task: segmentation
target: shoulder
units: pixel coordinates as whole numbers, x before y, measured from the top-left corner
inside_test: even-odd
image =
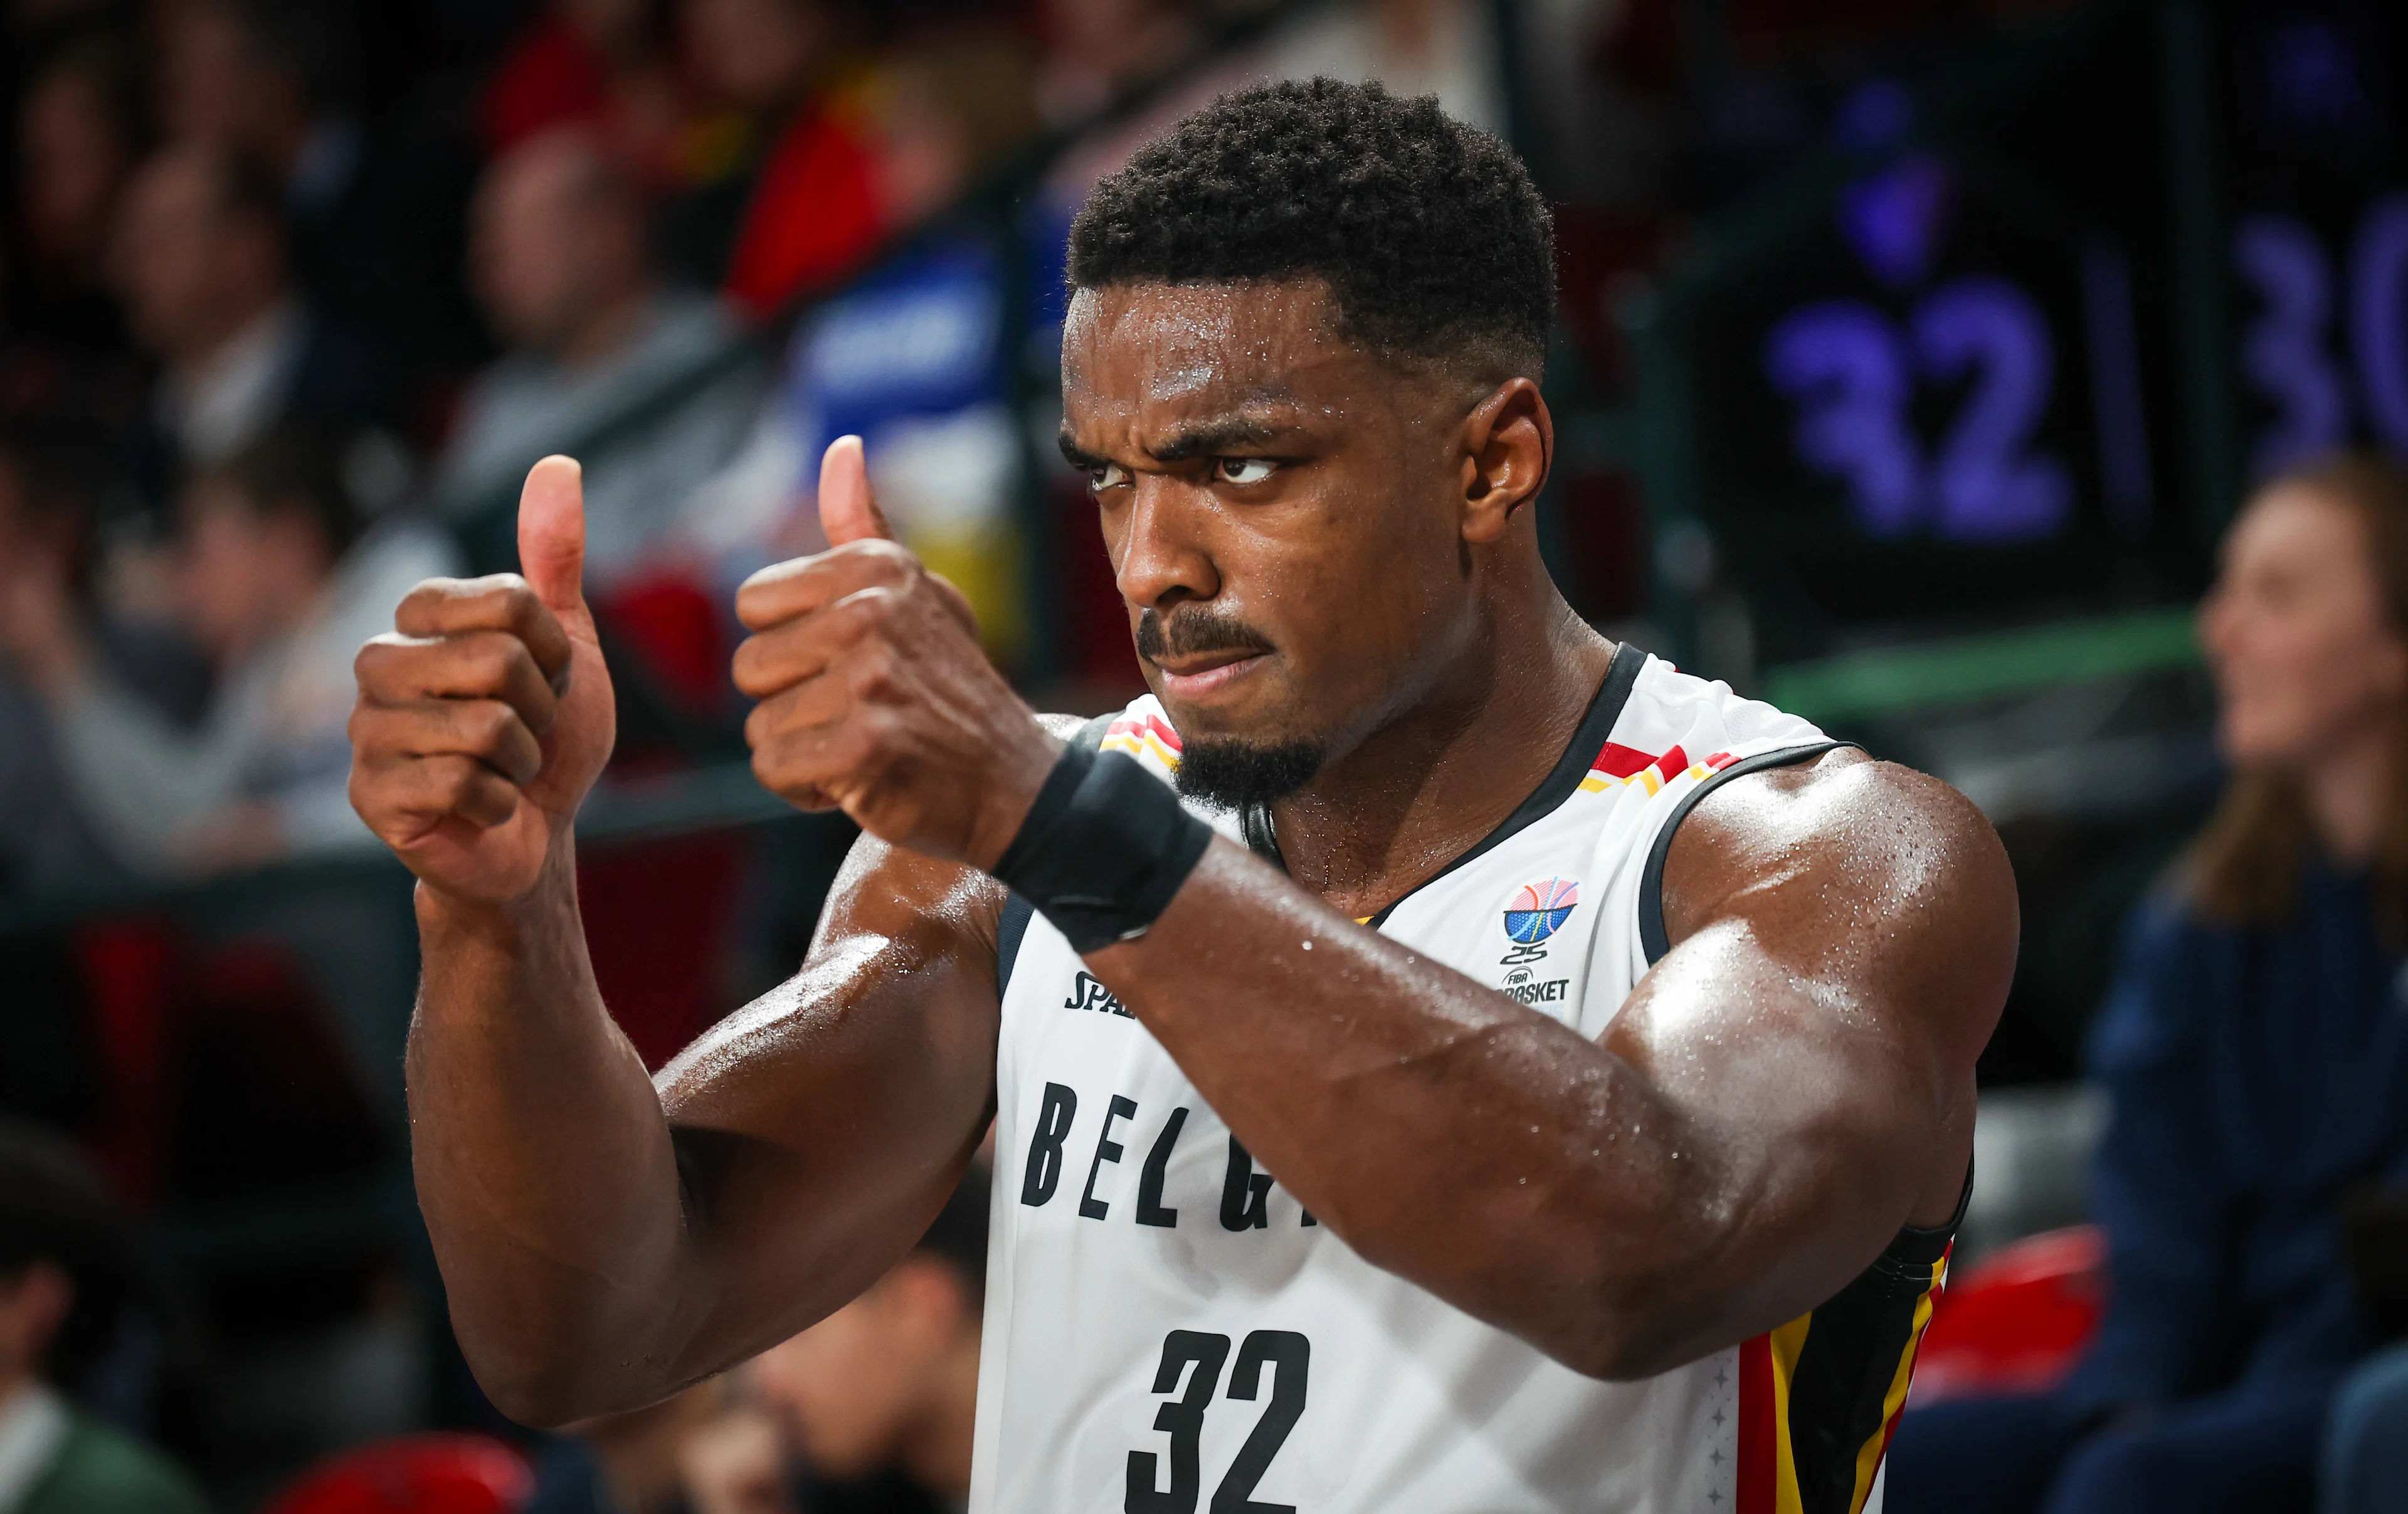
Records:
[[[1787,935],[1799,949],[1865,958],[1884,975],[1915,979],[1922,990],[1940,991],[1968,974],[1985,981],[2011,973],[2020,928],[2013,869],[1993,828],[1968,798],[1936,778],[1842,748],[1805,761],[1733,777],[1709,793],[1676,834],[1668,855],[1663,892],[1667,935],[1676,942],[1721,919],[1744,915],[1758,935]]]
[[[189,1477],[162,1454],[79,1413],[50,1473],[36,1486],[23,1508],[23,1514],[200,1514],[208,1504]]]
[[[1750,878],[1776,866],[1786,872],[1819,863],[1843,862],[1864,878],[1938,866],[1961,866],[2005,874],[2006,855],[1986,818],[1962,793],[1936,778],[1896,764],[1879,761],[1854,748],[1836,748],[1799,760],[1738,774],[1713,786],[1694,807],[1672,844],[1673,860],[1690,859],[1699,869]]]

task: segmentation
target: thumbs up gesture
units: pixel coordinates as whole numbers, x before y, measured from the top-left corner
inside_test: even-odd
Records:
[[[984,657],[967,600],[894,539],[872,493],[858,436],[833,442],[824,459],[818,502],[830,550],[761,570],[739,589],[736,612],[752,634],[734,656],[734,680],[757,705],[745,726],[755,773],[765,786],[805,809],[842,808],[865,829],[892,844],[985,869],[1000,859],[1059,753],[1059,746]]]
[[[523,490],[518,523],[522,573],[422,582],[398,606],[394,631],[368,641],[354,660],[359,695],[349,727],[353,750],[350,797],[365,821],[431,889],[483,905],[511,902],[532,891],[613,747],[616,719],[610,683],[580,584],[585,532],[580,467],[573,460],[552,455],[533,466]]]

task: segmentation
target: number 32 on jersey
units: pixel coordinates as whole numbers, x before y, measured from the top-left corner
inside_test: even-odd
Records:
[[[1166,1335],[1153,1384],[1154,1393],[1169,1396],[1155,1414],[1154,1429],[1168,1434],[1168,1486],[1163,1486],[1163,1452],[1133,1449],[1127,1458],[1125,1514],[1197,1514],[1201,1485],[1201,1435],[1232,1347],[1228,1335],[1174,1329]],[[1268,1403],[1211,1496],[1209,1514],[1297,1514],[1293,1506],[1255,1502],[1253,1493],[1305,1409],[1312,1344],[1301,1333],[1260,1329],[1246,1335],[1229,1370],[1225,1396],[1229,1400],[1256,1401],[1264,1393],[1268,1376]]]

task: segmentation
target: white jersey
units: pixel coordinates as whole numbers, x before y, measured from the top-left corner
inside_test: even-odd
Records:
[[[1016,899],[1004,925],[995,1180],[971,1509],[978,1514],[1513,1514],[1563,1510],[1652,1514],[1854,1514],[1877,1502],[1877,1471],[1943,1266],[1948,1232],[1912,1232],[1831,1303],[1776,1332],[1643,1381],[1610,1384],[1583,1376],[1356,1255],[1257,1165],[1153,1036],[1084,966],[1058,932]],[[1557,769],[1492,836],[1368,925],[1597,1038],[1665,944],[1658,886],[1673,826],[1720,779],[1835,746],[1811,724],[1624,647]],[[1151,695],[1089,736],[1171,778],[1182,744]],[[1226,834],[1266,850],[1263,822],[1198,808]]]

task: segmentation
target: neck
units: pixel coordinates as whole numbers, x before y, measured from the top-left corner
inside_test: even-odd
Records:
[[[2398,735],[2393,721],[2370,721],[2351,740],[2326,750],[2302,776],[2310,820],[2326,852],[2338,864],[2354,866],[2372,862],[2378,850],[2390,793]]]
[[[1614,650],[1541,578],[1537,591],[1501,615],[1426,695],[1392,712],[1300,792],[1273,807],[1281,851],[1293,878],[1349,916],[1368,917],[1435,875],[1499,824],[1553,770],[1597,693]]]
[[[966,1501],[969,1491],[979,1366],[979,1340],[973,1319],[973,1329],[954,1346],[897,1457],[905,1472],[922,1488],[955,1505]]]
[[[570,368],[583,367],[609,359],[632,340],[647,313],[652,292],[649,285],[637,282],[622,292],[616,299],[598,302],[590,316],[580,323],[556,350],[558,360]]]

